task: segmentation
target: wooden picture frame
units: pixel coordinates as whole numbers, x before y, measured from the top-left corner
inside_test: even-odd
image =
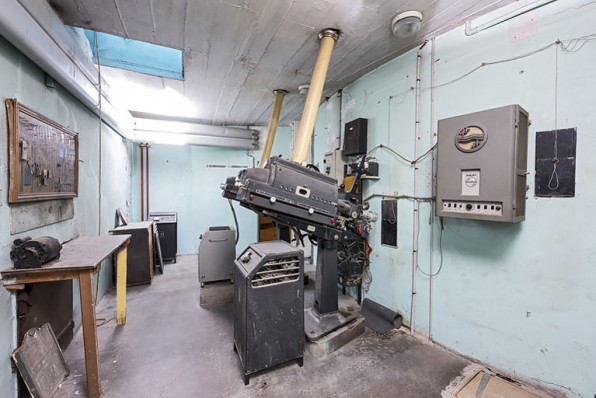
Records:
[[[17,203],[57,199],[73,198],[78,196],[79,156],[78,134],[70,129],[17,102],[17,99],[7,99],[6,104],[8,127],[9,147],[9,203]]]

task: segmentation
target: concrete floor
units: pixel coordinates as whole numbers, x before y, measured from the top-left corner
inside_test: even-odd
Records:
[[[240,362],[233,350],[232,303],[206,308],[199,307],[200,290],[197,275],[196,256],[180,256],[177,264],[167,265],[165,275],[156,275],[152,285],[129,288],[127,300],[127,324],[117,328],[115,319],[98,328],[102,388],[105,397],[185,398],[190,397],[384,397],[416,398],[440,397],[442,392],[470,362],[438,347],[428,345],[401,331],[394,331],[382,337],[368,329],[365,334],[333,354],[318,360],[305,353],[303,369],[292,362],[252,377],[249,386],[244,386]],[[65,354],[71,373],[62,385],[55,397],[86,397],[86,388],[82,334],[80,329]],[[97,309],[97,318],[114,316],[116,311],[115,291],[111,290],[100,302]],[[312,281],[304,295],[308,305],[313,299]],[[357,306],[354,300],[340,294],[341,304]]]

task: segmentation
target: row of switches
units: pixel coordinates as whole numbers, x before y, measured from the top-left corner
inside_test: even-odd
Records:
[[[497,215],[502,215],[502,203],[486,203],[464,202],[455,202],[443,201],[443,211],[458,213],[472,213],[476,214]]]

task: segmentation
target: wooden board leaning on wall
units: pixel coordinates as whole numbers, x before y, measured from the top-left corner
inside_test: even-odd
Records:
[[[9,195],[9,203],[16,203],[55,199],[72,198],[78,196],[78,169],[79,158],[78,133],[18,103],[16,99],[7,99],[6,104],[8,123],[10,180]]]

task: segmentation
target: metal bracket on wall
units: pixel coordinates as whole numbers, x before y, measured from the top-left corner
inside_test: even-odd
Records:
[[[250,167],[246,165],[233,165],[215,164],[208,164],[207,163],[206,168],[236,168],[245,169]]]

